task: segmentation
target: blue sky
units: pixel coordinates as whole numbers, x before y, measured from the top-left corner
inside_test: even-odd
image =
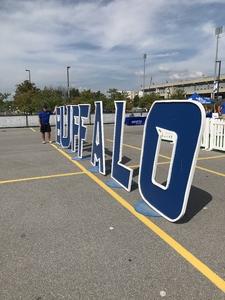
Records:
[[[38,87],[49,86],[66,86],[66,65],[71,66],[70,72],[71,86],[79,88],[88,88],[105,91],[113,87],[126,90],[140,89],[143,73],[143,54],[147,52],[146,71],[146,84],[150,83],[150,77],[155,82],[159,82],[193,78],[204,75],[212,75],[214,70],[215,46],[215,27],[219,25],[225,25],[224,17],[225,7],[224,0],[132,0],[97,1],[47,0],[0,0],[0,66],[1,70],[0,85],[0,92],[12,92],[17,84],[26,79],[28,75],[25,69],[30,69],[32,80]],[[222,61],[222,73],[224,73],[225,45],[225,33],[220,37],[219,57]]]

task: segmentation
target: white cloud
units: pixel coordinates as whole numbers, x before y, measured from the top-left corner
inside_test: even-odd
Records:
[[[211,4],[223,5],[224,1],[195,0],[188,1],[168,0],[117,0],[109,2],[103,5],[101,1],[93,1],[65,2],[57,0],[46,1],[42,0],[7,1],[2,0],[0,12],[0,38],[1,42],[0,53],[0,62],[2,74],[0,85],[0,90],[13,90],[17,83],[27,78],[26,68],[30,68],[33,81],[40,86],[65,84],[66,78],[66,66],[71,65],[71,82],[77,86],[89,86],[96,89],[115,86],[121,89],[127,88],[131,89],[138,84],[142,75],[143,53],[148,53],[147,63],[151,65],[148,71],[158,81],[169,78],[198,76],[198,74],[207,74],[213,71],[213,61],[215,53],[215,42],[214,29],[223,10],[215,7],[215,15],[203,19],[204,14],[199,15],[199,11],[195,10],[195,5],[201,5],[204,10]],[[220,41],[221,49],[225,46],[225,37],[221,37]],[[185,13],[189,8],[189,13]]]
[[[203,73],[199,71],[191,72],[185,71],[187,72],[183,71],[185,72],[174,73],[170,75],[170,79],[173,79],[171,80],[176,79],[176,80],[179,79],[177,80],[182,79],[191,79],[199,77],[202,77],[203,75]]]

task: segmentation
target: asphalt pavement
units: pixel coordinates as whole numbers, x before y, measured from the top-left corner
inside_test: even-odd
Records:
[[[89,173],[90,164],[89,160],[76,161],[70,160],[74,155],[54,144],[41,144],[40,134],[37,128],[11,129],[0,129],[0,242],[0,300],[22,299],[27,300],[80,299],[163,299],[180,300],[190,299],[225,300],[225,293],[225,196],[225,153],[221,152],[200,150],[199,157],[191,190],[186,215],[179,221],[173,224],[161,217],[151,218],[137,214],[133,208],[136,201],[141,199],[138,188],[138,173],[143,130],[143,126],[125,127],[123,151],[123,162],[134,169],[134,179],[130,193],[122,189],[110,189],[104,184],[110,178],[113,132],[113,125],[105,125],[105,139],[107,170],[107,176]],[[160,152],[161,156],[157,172],[157,179],[163,182],[167,176],[172,144],[165,142]],[[93,126],[88,126],[88,137],[84,149],[84,156],[90,155]]]

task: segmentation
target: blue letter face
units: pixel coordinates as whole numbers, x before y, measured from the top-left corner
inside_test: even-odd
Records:
[[[202,105],[193,101],[180,101],[173,100],[169,101],[161,101],[155,102],[150,111],[146,120],[143,139],[140,164],[139,185],[139,190],[146,203],[168,220],[174,222],[178,220],[184,215],[186,208],[195,168],[197,158],[200,147],[201,137],[205,119],[205,113]],[[169,131],[173,137],[173,149],[166,186],[157,182],[155,178],[160,147],[161,138],[163,129]]]
[[[113,149],[112,164],[111,177],[128,191],[130,191],[132,182],[133,170],[125,166],[121,163],[122,157],[123,134],[124,121],[125,117],[125,106],[126,102],[124,101],[115,101],[115,107],[116,111],[115,116],[114,140]]]
[[[57,107],[56,110],[56,116],[55,114],[56,122],[56,143],[59,144],[60,144],[60,107]]]
[[[104,137],[103,116],[103,110],[102,101],[98,101],[96,102],[95,103],[95,119],[93,131],[92,149],[91,158],[91,163],[95,166],[97,162],[98,164],[99,172],[104,175],[106,174],[105,167],[105,156]]]
[[[60,137],[61,147],[64,148],[68,148],[70,145],[70,127],[71,110],[71,106],[69,105],[65,107],[60,107]]]
[[[72,152],[76,152],[77,148],[76,150],[77,145],[78,133],[79,125],[77,121],[78,121],[79,117],[79,110],[78,105],[72,105],[71,108],[71,150]]]
[[[84,119],[88,119],[90,110],[90,104],[79,104],[79,122],[78,139],[78,157],[81,158],[82,158],[83,152],[83,141],[87,140],[86,139],[86,126],[84,126],[83,121]]]

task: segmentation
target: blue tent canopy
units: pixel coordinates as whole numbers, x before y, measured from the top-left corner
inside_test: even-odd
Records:
[[[191,97],[188,98],[188,100],[194,100],[200,102],[202,104],[210,105],[208,104],[214,104],[214,100],[210,98],[201,96],[199,94],[195,93],[193,93]]]

